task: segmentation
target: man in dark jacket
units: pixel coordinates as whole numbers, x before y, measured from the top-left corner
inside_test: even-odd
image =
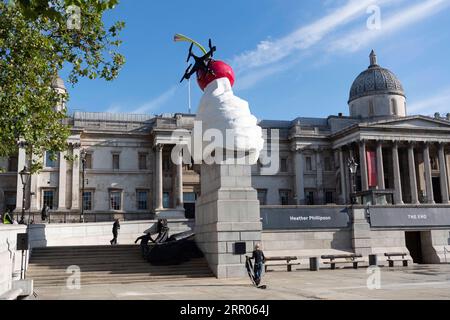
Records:
[[[260,244],[259,243],[255,245],[255,249],[253,252],[251,259],[254,259],[254,266],[255,282],[258,286],[261,280],[261,276],[263,268],[263,264],[265,263],[265,257],[263,252],[260,248]]]
[[[113,235],[113,239],[110,241],[111,245],[116,245],[117,243],[118,231],[120,228],[120,226],[119,219],[116,219],[113,225],[112,231]]]
[[[41,212],[41,219],[43,222],[46,221],[47,217],[48,217],[49,207],[47,204],[44,204],[43,208]]]

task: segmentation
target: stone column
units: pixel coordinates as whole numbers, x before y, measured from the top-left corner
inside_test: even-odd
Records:
[[[341,196],[341,200],[342,204],[345,204],[347,200],[347,196],[348,192],[346,188],[345,173],[346,167],[344,164],[344,159],[342,147],[338,150],[339,159],[340,175]]]
[[[37,174],[30,176],[31,186],[31,193],[35,194],[34,195],[30,195],[31,209],[31,211],[39,211],[41,207],[40,202],[40,198],[38,192],[38,176]],[[32,157],[34,161],[38,161],[39,157],[35,155],[32,156]]]
[[[321,149],[317,149],[316,151],[315,149],[316,159],[316,170],[317,192],[318,204],[324,204],[325,202],[324,191],[323,174],[322,155],[322,151]]]
[[[74,211],[79,211],[80,209],[80,203],[79,199],[80,191],[80,160],[81,162],[80,155],[80,147],[75,145],[73,148],[73,152],[74,160],[72,164],[72,202],[71,209]]]
[[[408,147],[408,155],[409,175],[410,179],[411,199],[411,203],[414,204],[419,204],[418,196],[417,183],[414,152],[414,147],[413,143],[410,143]]]
[[[301,151],[297,150],[295,154],[295,182],[297,198],[297,204],[300,205],[306,204],[305,203],[304,180],[304,168],[303,155]]]
[[[432,182],[432,173],[430,159],[429,144],[425,143],[423,151],[424,165],[424,169],[426,188],[426,192],[427,202],[430,204],[435,204],[434,197],[433,187]]]
[[[362,191],[366,191],[369,190],[368,181],[367,165],[366,150],[366,142],[363,140],[361,140],[359,146],[360,163],[361,175]]]
[[[385,187],[384,172],[383,159],[382,142],[378,140],[377,145],[376,153],[377,165],[377,175],[378,189],[383,190],[385,189]]]
[[[159,144],[155,146],[155,153],[156,157],[155,158],[156,162],[155,183],[156,204],[155,210],[159,210],[163,209],[163,185],[162,154],[163,145]]]
[[[439,160],[440,178],[440,182],[442,198],[442,203],[444,204],[448,204],[449,202],[449,192],[448,188],[447,171],[446,166],[445,147],[443,143],[439,143]]]
[[[20,146],[19,148],[18,155],[18,167],[17,182],[16,191],[17,189],[16,198],[16,211],[19,211],[18,212],[22,210],[23,192],[23,186],[21,178],[20,173],[24,168],[26,165],[26,151],[24,147]]]
[[[400,170],[398,152],[398,143],[394,142],[392,149],[393,164],[394,182],[394,201],[396,205],[399,205],[404,204],[402,197],[402,190],[400,174]]]
[[[182,152],[181,148],[177,154],[176,173],[176,208],[179,209],[184,209],[183,196],[183,176],[182,178],[183,173]]]
[[[58,195],[58,211],[62,211],[66,210],[66,181],[67,167],[67,163],[65,158],[66,154],[66,152],[60,152],[59,157],[59,174]]]

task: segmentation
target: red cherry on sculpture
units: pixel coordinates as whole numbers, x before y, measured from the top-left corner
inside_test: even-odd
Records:
[[[201,69],[197,71],[197,80],[198,84],[203,92],[208,84],[215,80],[220,78],[227,77],[229,80],[232,86],[234,85],[235,77],[233,69],[229,65],[222,61],[215,60],[211,60],[209,64],[209,69],[213,71],[213,73],[209,72],[207,73]]]

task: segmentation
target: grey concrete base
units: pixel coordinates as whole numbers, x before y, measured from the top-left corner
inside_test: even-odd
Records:
[[[16,280],[12,282],[12,289],[19,290],[21,290],[21,292],[19,296],[29,296],[33,294],[33,288],[34,288],[33,284],[34,284],[32,279],[24,279],[22,280]]]
[[[213,273],[219,278],[233,278],[246,277],[245,260],[245,255],[236,255],[234,249],[237,242],[244,242],[246,246],[246,254],[250,254],[257,242],[261,242],[261,234],[262,226],[260,220],[259,202],[257,198],[257,192],[251,186],[251,169],[249,165],[201,165],[201,177],[202,193],[196,204],[196,223],[195,228],[197,244],[204,254]]]
[[[185,219],[185,210],[183,209],[163,209],[161,210],[155,210],[156,218],[167,219]]]
[[[372,253],[372,249],[371,230],[370,225],[367,220],[365,214],[365,209],[353,209],[352,212],[353,217],[352,230],[352,244],[355,254],[361,254],[366,257]]]

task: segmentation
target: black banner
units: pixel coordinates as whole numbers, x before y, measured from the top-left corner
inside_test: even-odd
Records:
[[[391,208],[385,207],[381,208],[371,207],[369,209],[370,222],[372,227],[434,227],[438,226],[443,227],[450,226],[450,208],[426,207],[419,208],[409,207],[402,208],[396,207]]]
[[[341,207],[319,208],[307,208],[303,207],[299,208],[279,207],[261,207],[260,211],[262,220],[263,230],[312,229],[326,229],[345,228],[349,227],[350,221],[347,208]]]

